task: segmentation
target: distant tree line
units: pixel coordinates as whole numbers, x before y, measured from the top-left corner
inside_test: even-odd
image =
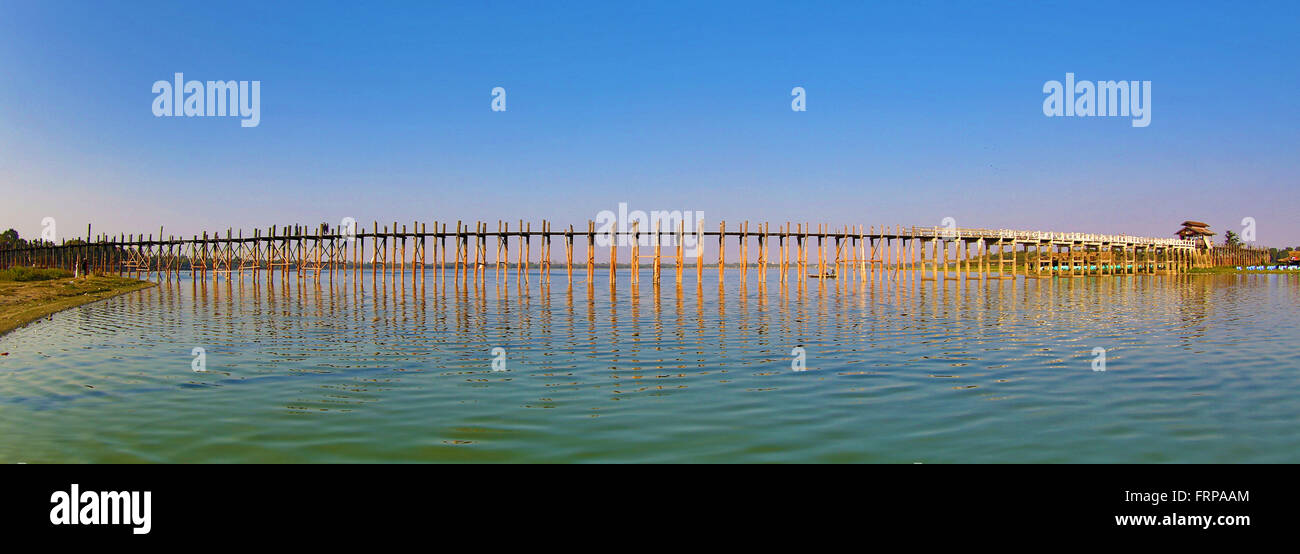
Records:
[[[18,232],[15,229],[11,228],[0,234],[0,250],[17,249],[32,247],[55,246],[59,244],[37,238],[28,240],[21,238]],[[81,239],[72,239],[60,244],[67,245],[78,245],[85,244],[85,241]]]

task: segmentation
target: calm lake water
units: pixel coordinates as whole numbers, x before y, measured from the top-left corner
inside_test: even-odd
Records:
[[[1093,462],[1300,462],[1300,362],[1295,361],[1300,280],[1297,276],[1147,276],[924,282],[908,287],[810,282],[804,290],[777,286],[774,272],[763,289],[752,271],[746,288],[732,269],[721,289],[712,270],[698,287],[691,271],[679,291],[667,267],[664,286],[656,292],[647,273],[634,291],[624,270],[613,293],[602,271],[590,291],[581,275],[570,290],[561,272],[545,290],[534,273],[527,291],[515,280],[466,293],[418,287],[412,274],[394,289],[350,280],[200,283],[188,279],[73,309],[0,338],[0,414],[0,462]],[[805,348],[806,371],[792,371],[795,347]],[[204,349],[206,372],[193,372],[195,347]],[[1094,371],[1094,348],[1105,348],[1105,371]],[[503,348],[505,371],[493,371],[494,348]]]

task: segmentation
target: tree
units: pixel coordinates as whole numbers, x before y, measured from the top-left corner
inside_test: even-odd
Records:
[[[1234,247],[1240,246],[1241,244],[1239,237],[1234,231],[1229,230],[1225,232],[1225,240],[1224,244],[1227,246]]]
[[[0,248],[10,249],[22,247],[24,244],[16,230],[11,228],[0,234]]]

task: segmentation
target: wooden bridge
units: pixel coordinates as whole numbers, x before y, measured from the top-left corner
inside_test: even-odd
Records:
[[[786,223],[773,230],[769,223],[752,227],[747,221],[729,230],[725,221],[713,232],[678,221],[675,229],[641,230],[637,220],[623,230],[599,230],[592,220],[585,230],[558,228],[543,220],[537,230],[521,220],[512,231],[509,223],[498,221],[494,232],[482,221],[471,225],[458,221],[451,230],[446,223],[400,225],[372,225],[371,230],[275,226],[245,235],[241,229],[186,238],[148,235],[92,236],[87,228],[87,238],[0,250],[0,267],[26,266],[55,267],[176,280],[186,273],[195,279],[291,276],[299,279],[344,276],[359,280],[368,269],[372,279],[405,280],[408,271],[422,283],[432,271],[435,286],[483,284],[490,269],[500,282],[508,282],[511,271],[525,284],[536,268],[536,277],[547,283],[561,267],[570,285],[576,268],[584,272],[587,284],[595,280],[595,255],[599,248],[608,248],[608,280],[613,285],[624,267],[631,282],[640,281],[644,262],[655,285],[661,282],[664,263],[671,263],[673,279],[679,285],[692,264],[697,282],[704,282],[705,246],[711,246],[720,283],[729,267],[738,269],[743,283],[754,266],[760,284],[766,282],[771,269],[777,269],[777,280],[785,284],[792,270],[799,281],[813,277],[906,280],[993,279],[1179,273],[1195,267],[1266,264],[1269,251],[1257,248],[1206,247],[1204,242],[1182,239],[1077,233],[937,227],[832,226]],[[727,264],[728,242],[734,239],[738,260]],[[625,262],[619,263],[620,249],[628,254]],[[562,260],[552,258],[562,244]]]

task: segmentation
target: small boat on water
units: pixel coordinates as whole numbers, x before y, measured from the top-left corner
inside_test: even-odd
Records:
[[[836,279],[837,275],[835,270],[832,270],[831,272],[818,275],[819,274],[809,274],[809,278],[828,279]]]

